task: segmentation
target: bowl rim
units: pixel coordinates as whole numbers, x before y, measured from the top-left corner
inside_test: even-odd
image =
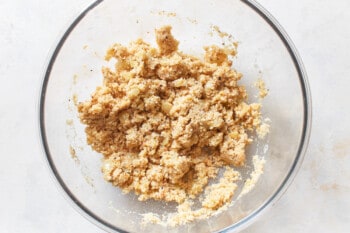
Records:
[[[302,61],[295,46],[286,32],[278,22],[264,7],[254,0],[239,0],[249,7],[256,13],[271,27],[281,40],[288,52],[292,60],[298,75],[300,85],[303,98],[303,126],[299,144],[296,156],[285,178],[279,187],[262,205],[247,216],[235,223],[219,231],[220,232],[229,232],[241,230],[254,222],[253,219],[255,219],[277,202],[286,191],[294,179],[301,165],[305,155],[309,141],[311,129],[312,113],[311,93],[306,72]],[[58,42],[50,54],[48,63],[44,72],[39,103],[39,128],[43,151],[45,155],[47,164],[52,176],[64,197],[80,214],[100,228],[108,232],[127,232],[107,222],[95,214],[81,203],[77,197],[72,193],[65,183],[57,170],[52,158],[47,140],[45,125],[45,100],[47,87],[53,66],[62,47],[70,34],[84,17],[104,0],[96,0],[79,14],[66,30],[60,38]]]

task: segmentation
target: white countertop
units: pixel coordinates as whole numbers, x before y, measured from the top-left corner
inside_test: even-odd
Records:
[[[308,232],[350,232],[350,108],[348,103],[350,95],[350,17],[350,2],[346,0],[308,0],[304,1],[270,0],[258,0],[280,22],[294,42],[303,60],[308,74],[313,99],[313,125],[309,147],[302,166],[293,183],[280,200],[252,225],[243,232],[277,232],[281,233]],[[82,232],[86,233],[103,232],[75,211],[63,197],[53,182],[46,165],[38,134],[38,99],[43,72],[50,48],[54,46],[58,38],[77,14],[93,1],[84,1],[54,0],[50,1],[38,0],[0,1],[0,77],[1,81],[0,96],[0,188],[0,232]]]

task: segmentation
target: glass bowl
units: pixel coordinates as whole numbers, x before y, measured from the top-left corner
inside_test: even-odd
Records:
[[[208,232],[240,230],[255,219],[261,212],[271,206],[282,194],[290,183],[302,161],[309,137],[311,117],[311,102],[307,79],[302,63],[292,43],[275,19],[255,1],[225,0],[221,1],[209,0],[196,1],[174,0],[165,1],[157,0],[107,0],[95,2],[79,15],[62,36],[48,63],[43,83],[40,104],[40,126],[43,145],[50,169],[66,197],[81,214],[106,231],[115,232]],[[102,156],[90,149],[85,140],[84,126],[80,123],[74,102],[88,99],[94,88],[102,83],[101,67],[106,64],[103,58],[108,47],[117,42],[125,45],[140,37],[151,44],[155,44],[154,29],[164,25],[172,25],[174,37],[180,41],[180,50],[190,54],[203,55],[203,45],[225,43],[226,38],[219,30],[233,36],[229,38],[239,42],[238,53],[232,66],[243,74],[242,84],[247,86],[251,101],[255,101],[256,89],[252,85],[260,76],[265,82],[270,94],[263,100],[263,115],[271,120],[270,133],[266,139],[254,142],[247,152],[248,161],[246,168],[252,167],[251,158],[254,153],[264,157],[266,162],[263,174],[252,191],[238,199],[236,193],[230,208],[205,220],[200,220],[177,227],[164,227],[160,225],[141,226],[141,214],[151,211],[160,214],[171,212],[175,210],[173,205],[154,201],[139,202],[134,194],[124,195],[119,189],[104,181],[100,169]]]

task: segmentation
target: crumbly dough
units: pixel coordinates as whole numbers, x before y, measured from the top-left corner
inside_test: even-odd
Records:
[[[98,87],[89,100],[78,104],[79,117],[86,126],[87,141],[93,149],[104,156],[102,170],[105,179],[126,192],[135,192],[140,200],[152,199],[186,204],[189,199],[193,199],[203,192],[210,179],[217,176],[219,168],[230,166],[243,166],[246,160],[245,149],[252,140],[247,134],[257,129],[261,126],[261,105],[257,103],[248,104],[246,89],[237,83],[243,75],[230,67],[232,63],[229,57],[236,54],[236,50],[214,46],[206,46],[204,60],[178,51],[179,42],[171,35],[171,26],[165,26],[155,31],[158,48],[154,48],[140,38],[126,46],[115,44],[107,51],[106,60],[116,59],[115,70],[103,68],[103,85]],[[208,194],[201,204],[205,210],[215,210],[231,200],[235,189],[234,178],[238,175],[232,170],[228,169],[220,182],[208,191]]]
[[[252,160],[253,162],[254,169],[250,175],[250,179],[249,177],[245,182],[241,192],[239,196],[240,197],[246,194],[252,190],[260,177],[263,173],[264,166],[266,161],[265,160],[265,159],[258,156],[259,155],[254,155]]]
[[[193,208],[194,203],[191,199],[186,199],[183,203],[179,204],[177,208],[177,212],[167,215],[161,217],[153,213],[148,213],[143,215],[143,224],[154,223],[166,226],[173,226],[182,225],[195,220],[204,219],[220,211],[226,210],[230,203],[231,198],[232,198],[237,187],[236,181],[241,180],[241,174],[230,167],[226,167],[222,178],[218,182],[206,187],[204,200],[201,203],[202,207],[198,209]]]
[[[255,86],[259,89],[259,97],[262,98],[266,97],[268,95],[268,91],[266,87],[265,83],[262,78],[257,78],[259,79],[255,82]]]

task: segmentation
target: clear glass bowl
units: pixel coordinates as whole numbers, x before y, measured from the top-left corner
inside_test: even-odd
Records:
[[[255,217],[279,198],[291,181],[301,163],[308,142],[311,118],[311,109],[310,94],[304,69],[294,47],[286,34],[270,14],[254,1],[225,0],[221,1],[210,0],[196,1],[174,0],[134,0],[124,1],[107,0],[97,1],[82,12],[66,31],[56,47],[48,64],[43,83],[40,106],[40,125],[43,144],[48,162],[54,176],[67,198],[80,213],[105,230],[112,232],[149,232],[200,232],[233,231],[238,230],[252,222]],[[266,140],[255,143],[249,148],[247,168],[251,167],[250,157],[256,153],[264,156],[266,160],[265,171],[252,191],[238,200],[234,200],[233,205],[225,211],[206,220],[196,221],[180,227],[168,228],[157,225],[149,225],[144,229],[140,224],[141,218],[140,214],[152,211],[160,214],[174,211],[174,206],[155,201],[139,202],[133,194],[123,195],[119,189],[104,181],[100,169],[102,156],[91,150],[85,141],[84,126],[80,123],[73,103],[76,99],[80,101],[88,99],[90,94],[102,81],[101,67],[105,64],[103,58],[108,47],[116,42],[125,44],[140,37],[155,45],[154,29],[167,24],[172,25],[174,35],[180,42],[180,49],[187,53],[198,55],[203,55],[202,45],[221,44],[225,39],[213,33],[212,26],[217,26],[223,31],[233,35],[234,40],[239,42],[238,54],[233,66],[244,75],[241,83],[247,85],[252,102],[257,91],[251,86],[261,75],[269,90],[269,94],[263,102],[263,115],[271,119],[271,132]]]

